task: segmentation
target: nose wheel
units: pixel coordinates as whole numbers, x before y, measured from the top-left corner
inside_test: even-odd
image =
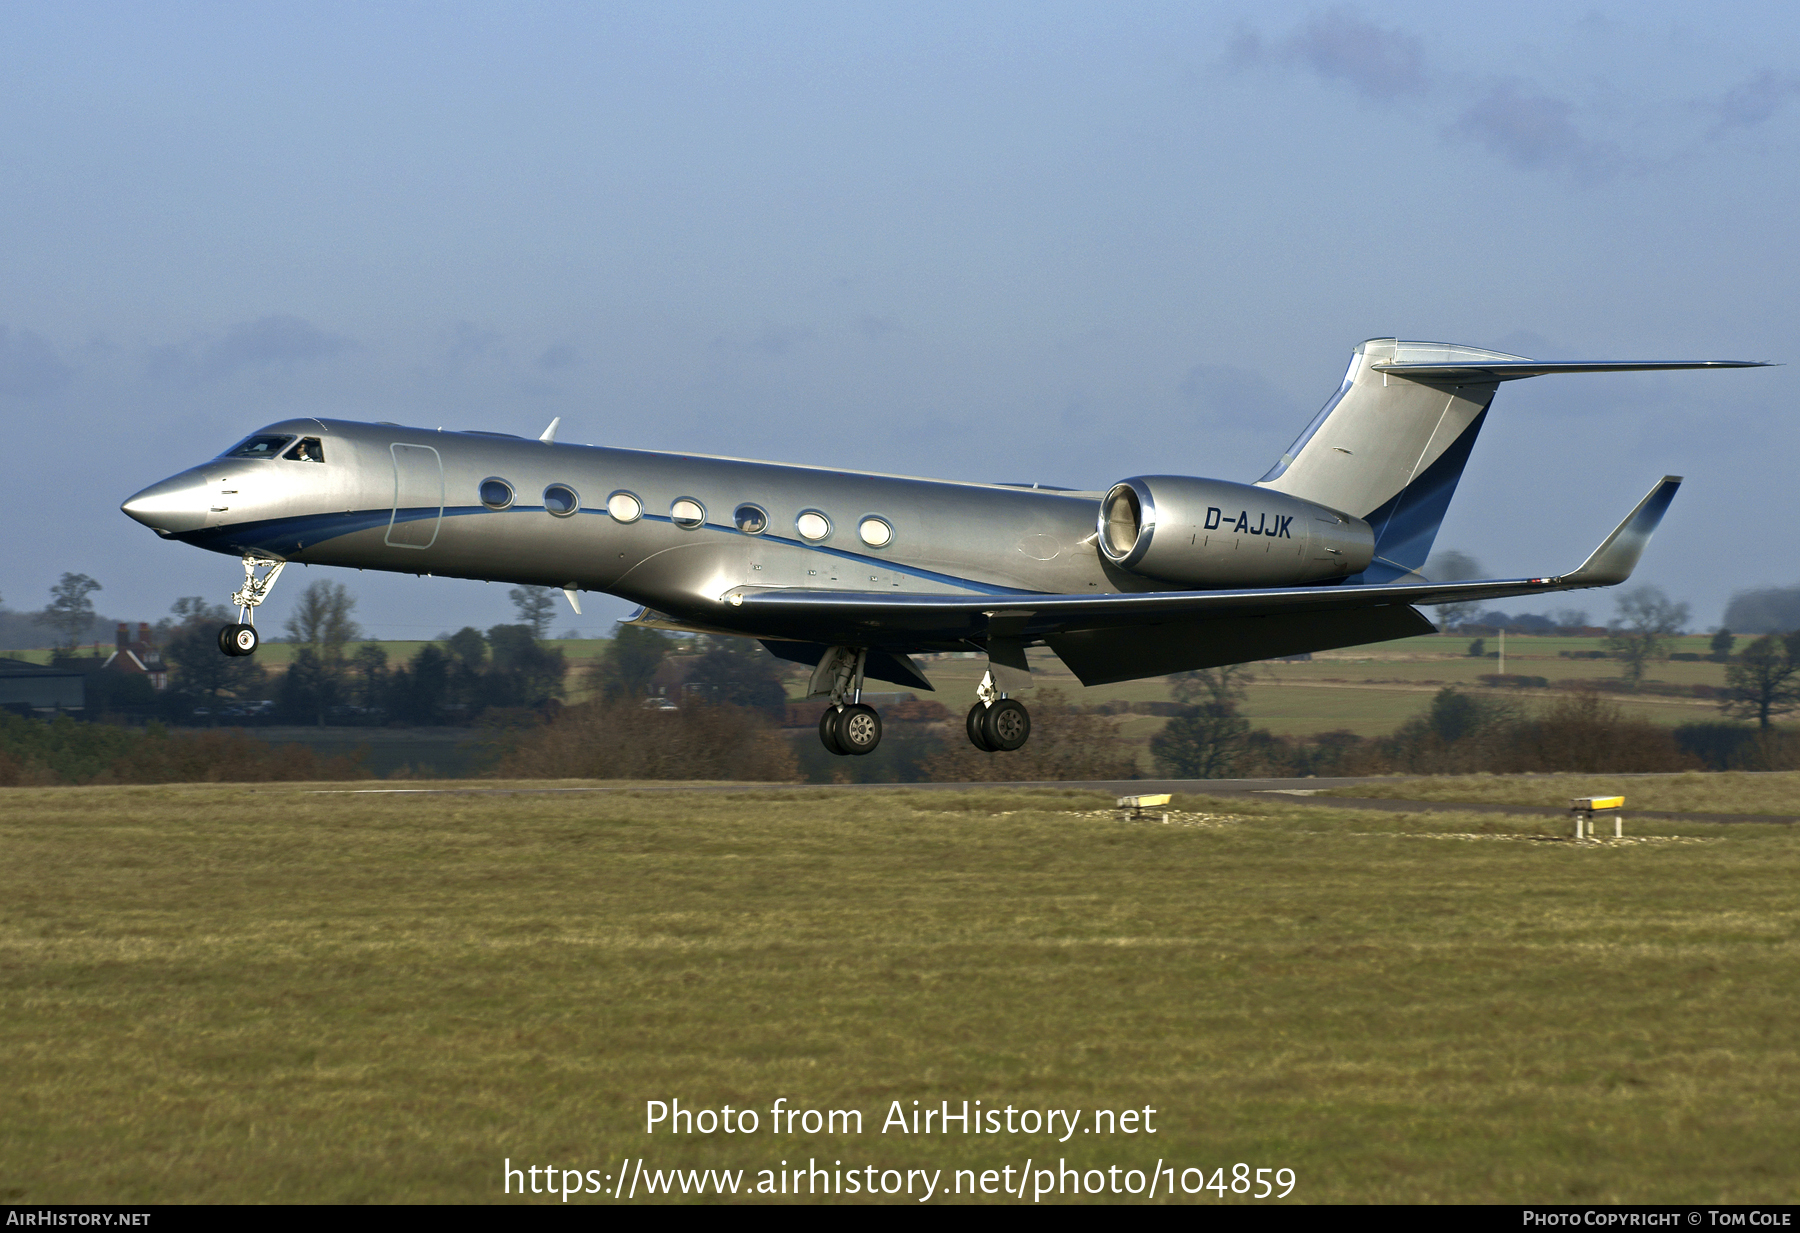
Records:
[[[235,657],[252,655],[259,646],[259,637],[254,627],[249,624],[232,624],[224,627],[220,630],[218,642],[221,650],[226,655]]]
[[[257,650],[260,640],[253,624],[254,611],[267,597],[287,562],[245,555],[242,559],[245,576],[245,585],[231,595],[231,603],[239,609],[239,623],[225,626],[219,633],[218,645],[225,655],[236,657],[251,655]]]

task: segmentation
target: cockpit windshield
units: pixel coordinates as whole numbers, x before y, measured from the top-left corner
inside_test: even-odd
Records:
[[[322,443],[319,438],[308,437],[303,439],[283,455],[285,459],[297,461],[322,463],[324,460]]]
[[[292,435],[258,434],[248,437],[219,457],[226,458],[258,458],[265,459],[277,457],[283,448],[295,439]]]

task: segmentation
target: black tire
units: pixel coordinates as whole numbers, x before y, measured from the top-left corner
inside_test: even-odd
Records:
[[[1029,713],[1023,704],[1013,699],[1003,699],[989,708],[981,723],[983,735],[992,749],[1002,752],[1015,751],[1023,746],[1029,738],[1031,727]]]
[[[879,745],[882,734],[882,725],[878,712],[873,708],[864,704],[853,704],[841,712],[836,731],[839,742],[846,752],[855,755],[865,755],[871,752]]]
[[[837,726],[842,712],[836,707],[827,707],[821,717],[819,725],[819,735],[821,742],[828,752],[838,756],[845,756],[848,751],[840,744],[837,734]]]
[[[218,639],[218,645],[224,654],[235,657],[252,655],[259,646],[259,639],[254,627],[246,624],[232,624],[221,628]]]
[[[966,722],[966,729],[969,740],[981,752],[994,752],[983,732],[986,706],[978,700],[969,711]]]

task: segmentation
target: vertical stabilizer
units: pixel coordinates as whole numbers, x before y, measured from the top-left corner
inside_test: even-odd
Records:
[[[1522,362],[1522,357],[1453,344],[1376,339],[1357,347],[1341,387],[1259,484],[1363,518],[1375,533],[1375,557],[1359,580],[1370,583],[1388,582],[1418,570],[1425,562],[1500,380],[1481,370],[1483,363]],[[1435,365],[1441,372],[1463,365],[1463,370],[1406,376],[1379,370],[1380,366]]]

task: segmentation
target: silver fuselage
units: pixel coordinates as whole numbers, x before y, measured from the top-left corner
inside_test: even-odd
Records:
[[[1168,590],[1170,581],[1122,568],[1097,547],[1101,493],[929,480],[717,457],[550,443],[501,435],[298,418],[270,425],[259,434],[321,441],[325,461],[221,457],[154,485],[125,502],[125,511],[161,534],[217,552],[335,566],[611,593],[686,623],[760,637],[796,637],[729,601],[755,589],[798,589],[966,596],[1093,595]],[[1344,548],[1366,540],[1367,524],[1267,489],[1224,481],[1185,480],[1192,516],[1178,525],[1166,511],[1154,530],[1161,553],[1183,553],[1182,587],[1259,587],[1334,580],[1346,572]],[[543,495],[553,485],[567,486],[578,498],[571,513],[552,514]],[[911,636],[869,630],[869,643],[934,649]],[[504,508],[482,500],[483,483],[501,480],[514,495]],[[749,505],[767,514],[761,531],[741,529],[736,512]]]

